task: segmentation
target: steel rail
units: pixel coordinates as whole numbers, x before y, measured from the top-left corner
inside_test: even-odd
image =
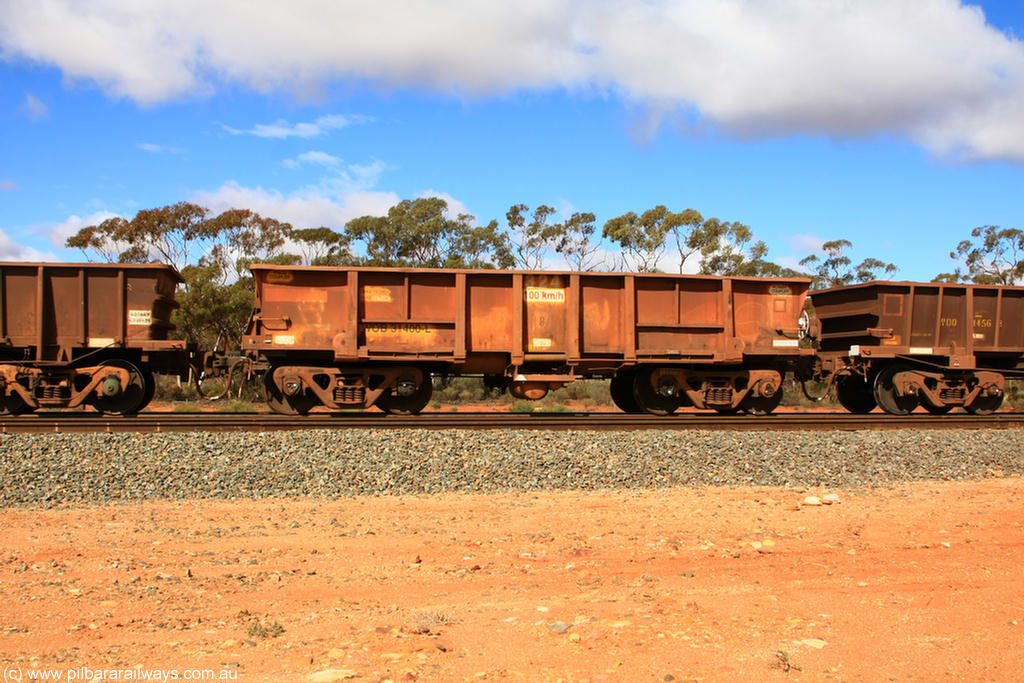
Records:
[[[258,432],[319,429],[467,429],[622,430],[740,430],[744,431],[942,429],[1024,429],[1024,414],[1004,413],[982,416],[965,414],[945,415],[915,414],[903,417],[877,413],[866,415],[843,413],[780,413],[764,416],[683,413],[665,417],[616,413],[492,413],[426,413],[416,416],[401,416],[372,412],[315,413],[304,417],[261,413],[189,413],[147,412],[132,416],[109,416],[96,413],[39,412],[28,415],[0,417],[0,433],[72,433],[139,432],[145,433],[211,431]]]

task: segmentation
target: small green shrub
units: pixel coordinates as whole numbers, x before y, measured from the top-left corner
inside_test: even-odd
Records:
[[[533,413],[536,409],[535,402],[524,400],[517,400],[512,404],[511,409],[512,412],[525,413]]]
[[[229,404],[221,407],[218,412],[225,413],[248,413],[257,412],[253,404],[246,401],[236,400]]]
[[[250,637],[257,638],[275,638],[284,633],[284,629],[279,623],[275,621],[269,624],[265,624],[261,622],[255,621],[248,626],[247,633]]]
[[[446,611],[428,611],[415,614],[409,629],[413,634],[425,634],[436,633],[439,627],[453,624],[455,620],[451,613]]]

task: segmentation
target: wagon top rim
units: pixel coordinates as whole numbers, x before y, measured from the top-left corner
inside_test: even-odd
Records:
[[[866,282],[840,286],[810,291],[811,295],[840,291],[846,291],[876,287],[898,287],[902,288],[911,286],[918,287],[956,289],[992,289],[1024,291],[1024,286],[997,284],[967,283],[932,282],[881,280],[873,280]]]
[[[680,278],[702,280],[718,280],[725,279],[756,282],[771,281],[808,284],[813,280],[809,277],[767,277],[708,275],[684,273],[644,273],[617,271],[611,272],[593,271],[545,270],[518,270],[496,269],[446,268],[363,266],[301,266],[255,263],[249,265],[250,271],[292,271],[315,272],[376,272],[456,274],[460,273],[475,274],[558,276],[613,277],[632,276],[642,278]]]
[[[100,262],[41,262],[19,261],[0,261],[0,269],[9,268],[44,268],[48,270],[63,269],[112,270],[128,270],[145,271],[162,270],[173,276],[179,284],[185,282],[177,269],[173,266],[162,262],[136,263]]]

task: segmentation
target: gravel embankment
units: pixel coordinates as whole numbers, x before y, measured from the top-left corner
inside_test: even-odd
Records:
[[[680,485],[852,486],[889,484],[908,480],[979,478],[1000,471],[1008,476],[1024,474],[1024,433],[1016,430],[966,431],[802,432],[641,431],[625,432],[458,431],[321,431],[250,434],[235,433],[47,435],[0,435],[0,506],[100,503],[119,500],[299,496],[341,497],[359,495],[662,487]]]

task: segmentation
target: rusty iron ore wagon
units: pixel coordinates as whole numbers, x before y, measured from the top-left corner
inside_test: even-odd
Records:
[[[179,274],[167,265],[0,263],[0,412],[8,414],[88,405],[106,413],[131,414],[147,406],[155,390],[154,372],[186,376],[193,365],[217,372],[240,365],[265,368],[264,387],[270,407],[281,413],[302,414],[316,408],[378,408],[395,413],[419,413],[430,401],[434,378],[473,374],[521,399],[540,399],[550,390],[580,378],[609,378],[612,399],[621,410],[666,415],[683,406],[729,412],[769,413],[779,404],[787,371],[798,379],[823,381],[848,411],[864,413],[879,407],[891,414],[907,414],[919,405],[936,414],[958,407],[984,415],[1000,408],[1007,378],[1024,376],[1024,287],[935,283],[871,282],[810,293],[813,311],[804,312],[810,281],[803,278],[771,279],[653,274],[428,269],[253,266],[256,299],[248,330],[241,341],[246,358],[197,353],[187,342],[170,338]]]
[[[51,263],[0,263],[0,412],[17,414],[43,407],[62,408],[90,405],[105,413],[131,414],[147,406],[155,391],[154,373],[186,374],[190,356],[185,341],[169,339],[171,314],[177,306],[174,295],[181,278],[172,267],[160,264],[139,265]]]
[[[799,322],[809,287],[809,279],[768,279],[654,274],[521,272],[516,271],[306,267],[253,265],[257,302],[242,349],[268,367],[264,389],[274,411],[299,415],[321,405],[332,409],[376,406],[394,413],[417,413],[431,398],[433,375],[482,375],[491,386],[505,386],[515,398],[535,399],[577,378],[610,377],[612,399],[623,411],[668,414],[685,405],[730,412],[769,413],[780,403],[784,374],[798,358],[813,356],[814,350],[799,348]]]
[[[1016,287],[935,283],[872,282],[813,292],[811,298],[820,332],[813,334],[820,340],[817,375],[835,383],[838,399],[851,412],[866,413],[878,406],[890,414],[908,414],[920,404],[933,413],[944,413],[960,405],[971,413],[988,414],[998,409],[1004,399],[1006,375],[1020,375],[1024,367],[1024,288]]]

